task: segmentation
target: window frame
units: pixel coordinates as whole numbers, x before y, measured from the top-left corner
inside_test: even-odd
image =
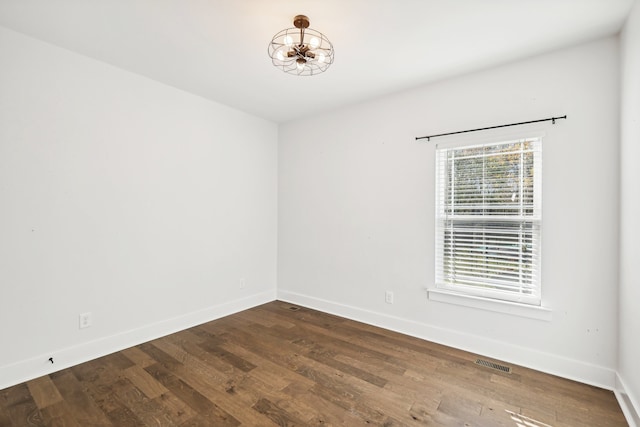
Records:
[[[438,144],[435,148],[436,173],[435,180],[435,283],[436,287],[429,292],[438,295],[449,294],[497,302],[512,303],[518,303],[532,307],[540,307],[542,303],[541,263],[542,217],[542,148],[544,133],[538,132],[528,134],[496,135],[483,139],[467,140],[460,140],[447,144]],[[443,199],[443,191],[445,194],[449,183],[442,184],[443,177],[448,177],[441,160],[442,153],[448,151],[459,151],[472,148],[497,146],[535,140],[533,158],[533,212],[529,215],[514,216],[514,218],[503,218],[505,223],[512,222],[522,224],[531,224],[532,230],[533,242],[536,246],[531,262],[532,266],[531,280],[534,286],[532,293],[518,293],[513,290],[500,290],[490,289],[486,287],[457,283],[446,277],[444,265],[445,261],[444,250],[445,228],[442,223],[446,221],[459,223],[466,219],[461,218],[452,219],[445,212],[447,206]],[[489,215],[477,215],[470,219],[467,215],[466,220],[473,220],[485,224],[496,219]],[[518,285],[508,285],[513,287],[523,289],[521,278]],[[483,186],[485,182],[483,177]]]

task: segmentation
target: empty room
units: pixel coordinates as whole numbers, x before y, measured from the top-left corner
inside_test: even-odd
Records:
[[[640,426],[640,281],[632,268],[640,261],[640,0],[262,0],[0,0],[0,426],[503,426],[507,427]]]

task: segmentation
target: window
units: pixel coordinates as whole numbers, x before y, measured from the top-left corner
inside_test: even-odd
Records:
[[[541,137],[462,147],[436,149],[436,287],[464,294],[502,300],[540,305],[541,163]]]

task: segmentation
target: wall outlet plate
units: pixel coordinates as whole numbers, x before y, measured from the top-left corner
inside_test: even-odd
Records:
[[[393,304],[394,300],[394,295],[392,291],[386,291],[385,294],[385,302],[389,304]]]
[[[79,328],[81,329],[89,327],[92,325],[92,313],[88,312],[87,313],[83,313],[79,315]]]

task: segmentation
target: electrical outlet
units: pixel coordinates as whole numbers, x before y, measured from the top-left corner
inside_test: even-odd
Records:
[[[241,289],[245,289],[246,287],[246,280],[245,278],[241,278],[239,281],[240,290]]]
[[[90,327],[92,324],[92,314],[89,312],[85,313],[83,313],[79,315],[79,328],[81,329]]]
[[[385,302],[389,304],[393,304],[394,300],[394,295],[392,291],[386,291],[385,294]]]

